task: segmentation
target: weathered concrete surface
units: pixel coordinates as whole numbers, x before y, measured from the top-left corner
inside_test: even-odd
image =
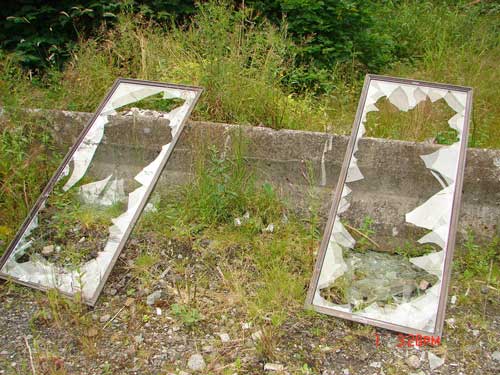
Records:
[[[247,146],[246,154],[248,162],[260,180],[268,181],[277,186],[292,207],[306,208],[316,201],[320,203],[321,215],[325,217],[330,206],[332,193],[338,178],[349,137],[313,132],[285,130],[278,131],[262,127],[251,127],[191,121],[185,129],[160,181],[160,188],[187,182],[191,173],[193,156],[202,144],[215,144],[220,150],[231,147],[231,140],[242,134]],[[354,191],[352,209],[358,214],[351,220],[358,225],[366,215],[372,217],[378,228],[387,232],[404,231],[408,235],[420,235],[414,229],[404,224],[404,214],[440,190],[440,186],[425,167],[419,155],[427,154],[439,149],[438,145],[366,138],[360,141],[359,166],[366,179],[349,185]],[[468,149],[462,206],[460,213],[459,230],[463,235],[469,227],[485,238],[499,234],[500,222],[500,150]],[[72,144],[91,115],[87,113],[60,111],[39,112],[54,131],[59,148],[66,149]],[[105,146],[121,149],[118,153],[121,162],[128,159],[126,150],[130,133],[124,132],[121,141],[115,136],[112,144]],[[110,168],[115,167],[116,158],[104,157],[97,161],[104,167],[110,162]]]

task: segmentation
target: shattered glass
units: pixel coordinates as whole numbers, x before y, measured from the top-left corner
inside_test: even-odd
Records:
[[[94,304],[107,277],[154,186],[177,141],[184,123],[199,97],[201,88],[163,84],[151,82],[119,79],[87,127],[52,181],[53,185],[48,196],[40,199],[24,225],[24,231],[20,232],[7,251],[0,276],[40,289],[55,288],[66,294],[71,295],[81,292],[83,299],[90,304]]]
[[[395,81],[374,77],[369,82],[366,93],[366,99],[360,113],[352,154],[348,155],[347,174],[339,192],[340,200],[333,222],[333,226],[313,288],[312,305],[332,314],[346,317],[346,313],[359,318],[358,321],[380,322],[413,330],[435,333],[440,295],[444,292],[443,273],[451,223],[452,211],[458,176],[461,148],[467,139],[464,129],[468,96],[467,91],[441,85]],[[410,149],[424,152],[404,154],[400,160],[401,170],[386,170],[383,176],[374,172],[390,155],[378,155],[367,136],[378,136],[395,139],[415,139],[426,142],[429,146]],[[421,186],[410,185],[404,177],[416,168],[421,169],[426,177]],[[378,200],[384,202],[378,206],[366,201],[367,185],[378,188]],[[384,225],[383,215],[393,215],[399,224],[392,227]]]

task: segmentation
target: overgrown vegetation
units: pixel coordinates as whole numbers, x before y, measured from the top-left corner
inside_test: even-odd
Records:
[[[291,212],[270,184],[259,184],[245,160],[245,143],[241,134],[236,133],[230,146],[225,152],[212,147],[204,150],[197,156],[194,181],[177,191],[161,195],[161,199],[157,199],[158,211],[144,214],[137,229],[138,233],[156,232],[179,243],[191,243],[192,251],[200,251],[208,267],[221,272],[228,281],[227,285],[239,296],[253,318],[260,322],[265,315],[275,325],[282,325],[288,311],[283,306],[294,309],[300,308],[313,260],[313,250],[319,245],[317,237],[310,234],[315,232],[307,221],[302,221]],[[196,302],[189,297],[175,308],[175,313],[183,321],[187,319],[193,324],[200,319],[191,319]],[[203,285],[214,275],[210,274],[195,277],[197,285]],[[181,275],[190,268],[185,265],[177,270]],[[192,295],[186,283],[185,292],[178,295]]]
[[[365,71],[375,72],[472,86],[475,90],[473,126],[470,146],[500,148],[498,120],[500,116],[496,100],[497,62],[499,58],[498,29],[498,8],[488,1],[474,4],[423,1],[407,1],[382,3],[352,2],[325,2],[314,7],[307,1],[284,1],[247,3],[245,8],[212,1],[198,5],[189,21],[181,26],[161,16],[151,19],[156,9],[152,6],[140,13],[124,9],[116,12],[112,28],[102,30],[93,37],[80,39],[63,69],[49,68],[44,74],[34,75],[21,68],[17,55],[3,52],[0,64],[2,69],[1,103],[6,109],[18,106],[93,111],[112,81],[120,76],[202,85],[206,90],[194,114],[195,118],[205,120],[344,133],[348,132],[353,118],[360,89],[360,79]],[[357,24],[360,16],[363,27],[341,28],[344,23]],[[328,15],[329,22],[340,23],[336,27],[324,25],[323,18]],[[328,7],[340,17],[332,17],[323,7]],[[297,16],[280,19],[287,11]],[[193,12],[181,9],[181,18]],[[419,133],[410,135],[415,139],[423,138]],[[252,5],[264,13],[252,11]]]
[[[458,141],[457,132],[453,129],[449,127],[448,122],[456,113],[449,107],[443,99],[433,103],[428,99],[424,100],[408,111],[402,111],[395,106],[385,97],[377,101],[376,106],[380,111],[375,112],[371,112],[367,115],[366,130],[365,136],[392,139],[419,141],[430,141],[443,144],[451,144]]]
[[[17,227],[24,219],[61,159],[59,155],[53,151],[51,135],[42,119],[35,120],[29,115],[14,111],[10,117],[0,116],[0,210],[1,214],[0,227],[0,255],[14,235]]]
[[[110,279],[104,292],[96,309],[90,309],[83,305],[79,295],[69,300],[52,291],[46,295],[11,283],[0,284],[2,306],[35,298],[38,307],[31,321],[34,363],[39,373],[67,374],[74,368],[72,353],[80,353],[86,364],[101,363],[98,374],[118,373],[131,365],[146,369],[151,363],[151,357],[161,352],[164,337],[168,337],[169,349],[182,344],[182,354],[201,350],[209,368],[223,368],[228,372],[255,373],[262,370],[262,362],[286,363],[291,373],[320,373],[324,362],[317,360],[328,351],[355,351],[355,356],[366,352],[366,344],[389,358],[396,348],[383,344],[378,348],[371,344],[376,332],[373,327],[348,323],[340,319],[331,319],[302,309],[318,242],[319,225],[312,212],[310,218],[299,218],[290,211],[271,186],[257,182],[245,161],[245,141],[236,132],[227,148],[203,148],[197,156],[191,185],[153,198],[158,210],[144,213]],[[479,329],[487,351],[496,350],[495,331],[487,322],[484,311],[491,308],[499,282],[497,275],[498,241],[483,247],[471,236],[455,261],[462,278],[454,277],[451,293],[458,295],[460,310],[453,304],[449,305],[456,327],[447,327],[448,338],[438,350],[453,352],[469,334],[472,328]],[[161,362],[166,372],[186,366],[187,356],[181,356],[178,362],[174,359]],[[365,235],[373,235],[373,222],[368,216],[358,230]],[[162,290],[162,296],[150,307],[145,302],[152,290]],[[404,363],[390,363],[392,374],[409,370]],[[468,369],[477,366],[471,359],[470,349],[463,349]],[[223,332],[229,335],[231,342],[223,343],[217,336]],[[48,331],[56,334],[57,345],[46,339]],[[113,359],[110,351],[131,351]],[[486,296],[478,286],[489,286],[492,292]],[[343,288],[338,288],[331,297],[340,299]],[[211,354],[203,349],[207,340],[212,345]],[[29,373],[30,361],[18,365]],[[11,360],[0,358],[0,362],[12,367]],[[272,232],[267,230],[269,222],[275,224]],[[213,194],[201,200],[206,191]],[[235,216],[241,219],[240,225],[234,221]],[[25,293],[27,298],[19,298],[19,293]],[[252,328],[241,329],[243,323]],[[254,362],[243,359],[255,358]]]

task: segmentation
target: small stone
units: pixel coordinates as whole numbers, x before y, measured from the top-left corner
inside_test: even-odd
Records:
[[[188,366],[191,370],[196,371],[201,371],[205,369],[206,365],[204,360],[201,354],[194,354],[192,355],[191,355],[188,361]]]
[[[138,344],[139,344],[143,343],[144,339],[142,335],[138,335],[134,337],[134,341]]]
[[[162,292],[158,290],[152,293],[147,296],[146,303],[151,306],[155,304],[157,300],[161,298]]]
[[[237,226],[241,226],[242,222],[240,218],[235,218],[234,221],[234,225]]]
[[[78,242],[81,243],[85,242],[86,241],[86,237],[81,237]]]
[[[472,330],[472,333],[474,337],[475,337],[479,336],[480,332],[479,330]]]
[[[273,233],[274,231],[274,225],[275,224],[271,223],[263,230],[266,232]]]
[[[42,255],[46,256],[51,255],[54,251],[54,245],[47,245],[49,246],[44,246],[42,250]]]
[[[226,333],[221,333],[220,335],[219,333],[220,340],[221,338],[222,343],[226,343],[230,341],[230,336]]]
[[[246,214],[243,215],[243,219],[248,220],[250,217],[250,215],[248,211],[244,213]]]
[[[161,316],[162,314],[162,310],[159,306],[158,308],[157,306],[156,311],[157,316]]]
[[[86,333],[86,336],[89,337],[94,337],[98,335],[98,330],[95,328],[94,327],[90,328]]]
[[[381,362],[373,362],[368,366],[375,368],[381,368]]]
[[[99,319],[99,320],[101,323],[105,323],[110,319],[110,315],[108,314],[104,314],[106,315],[102,315]]]
[[[486,285],[482,285],[481,288],[481,293],[483,294],[487,294],[489,290],[487,286]]]
[[[111,296],[115,296],[117,294],[117,290],[113,288],[110,288],[107,292],[107,294]]]
[[[251,328],[252,327],[252,323],[250,322],[244,322],[243,324],[242,322],[242,326],[241,324],[243,330],[247,330]]]
[[[251,336],[252,340],[257,341],[261,339],[262,335],[262,331],[259,330],[259,331],[254,332]]]
[[[0,351],[0,355],[5,355],[3,356],[9,355],[9,352],[5,350],[4,349],[1,353]]]
[[[344,375],[350,375],[350,373],[349,369],[345,368],[342,370],[343,374]]]
[[[280,372],[284,370],[284,366],[281,364],[270,363],[266,363],[264,366],[264,370],[267,371],[273,371]]]
[[[430,369],[433,370],[437,368],[438,368],[444,364],[444,359],[440,358],[431,352],[428,352],[428,358]]]
[[[420,281],[419,285],[419,289],[421,290],[425,290],[429,287],[430,283],[424,279]]]
[[[500,351],[496,351],[492,353],[492,357],[494,361],[500,362]]]
[[[414,355],[410,355],[406,360],[406,364],[410,367],[414,369],[418,369],[420,366],[421,365],[419,356]]]
[[[214,349],[213,346],[209,345],[206,345],[202,347],[202,351],[208,353],[213,352]]]
[[[454,294],[451,298],[450,302],[452,303],[450,304],[454,304],[452,305],[456,304],[457,300],[457,296],[455,295]]]
[[[62,247],[58,245],[55,247],[55,250],[58,254],[62,249]]]

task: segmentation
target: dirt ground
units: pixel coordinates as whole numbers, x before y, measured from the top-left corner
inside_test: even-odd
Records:
[[[479,282],[451,285],[450,296],[456,296],[448,304],[444,334],[439,345],[421,346],[395,333],[306,311],[298,303],[293,306],[282,306],[287,315],[280,323],[267,316],[256,317],[249,312],[249,306],[218,265],[246,267],[245,258],[237,255],[251,249],[233,248],[215,252],[210,251],[210,239],[202,240],[197,248],[178,241],[167,241],[151,235],[130,240],[119,259],[96,306],[91,308],[52,293],[39,292],[7,282],[0,282],[0,374],[79,374],[83,375],[132,374],[280,374],[500,374],[500,292]],[[151,262],[137,260],[144,246],[161,248],[160,257]],[[430,370],[429,352],[444,360],[441,366]],[[175,309],[174,305],[189,307],[183,312]],[[155,301],[150,295],[156,291]]]

